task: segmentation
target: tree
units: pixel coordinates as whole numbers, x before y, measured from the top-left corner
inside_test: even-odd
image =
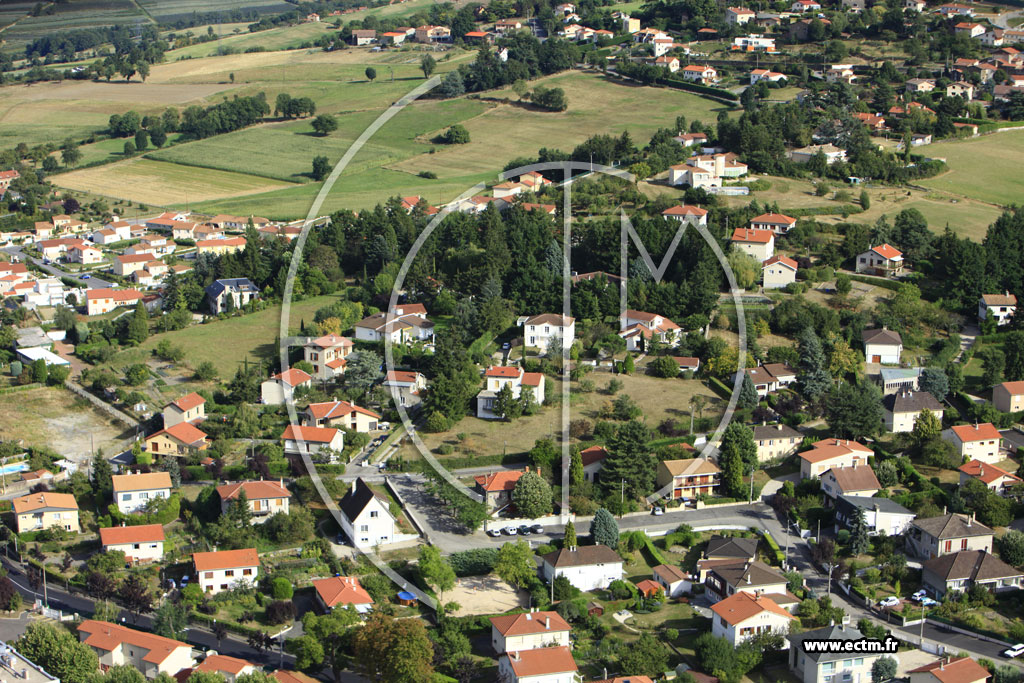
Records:
[[[600,508],[595,512],[590,529],[590,536],[595,544],[605,545],[613,549],[617,549],[619,540],[619,529],[616,521],[609,511],[604,508]]]
[[[650,371],[656,376],[664,378],[673,378],[679,376],[679,365],[671,356],[659,356],[652,361],[649,365]]]
[[[518,540],[504,543],[499,550],[497,559],[494,566],[494,571],[501,579],[518,588],[528,585],[536,575],[536,566],[534,558],[534,552],[527,541]]]
[[[989,387],[1002,382],[1005,369],[1005,354],[999,348],[993,347],[983,347],[977,354],[982,360],[982,367],[983,371],[982,382],[984,386]]]
[[[503,383],[495,398],[493,413],[498,416],[503,418],[508,421],[513,421],[522,415],[522,405],[518,398],[515,396],[510,383]]]
[[[858,384],[844,383],[834,388],[827,396],[825,410],[827,422],[837,437],[854,439],[873,436],[880,432],[883,422],[883,407],[880,392],[874,384],[866,382]]]
[[[326,156],[314,156],[312,164],[312,172],[311,174],[314,180],[321,181],[327,177],[331,169],[329,161]]]
[[[129,321],[127,332],[128,339],[134,343],[139,344],[146,340],[149,335],[149,318],[148,313],[141,299],[137,304],[136,308]]]
[[[131,614],[135,623],[140,614],[151,610],[153,605],[153,596],[149,588],[148,582],[141,575],[130,575],[122,581],[117,593],[117,597]]]
[[[146,683],[146,678],[140,671],[130,664],[111,666],[104,674],[100,680],[104,683]]]
[[[73,166],[79,162],[82,157],[82,153],[76,145],[72,144],[63,147],[61,151],[61,155],[63,163],[67,167]]]
[[[723,433],[720,449],[720,461],[723,459],[728,460],[735,457],[742,463],[742,470],[744,474],[754,471],[758,465],[757,446],[754,440],[753,430],[745,425],[737,422],[732,422]]]
[[[443,603],[443,593],[455,587],[455,573],[449,562],[441,556],[440,551],[436,546],[421,546],[418,565],[420,574],[424,581],[437,593],[439,602]]]
[[[195,378],[204,381],[211,381],[217,378],[218,374],[216,367],[211,361],[202,361],[197,367],[195,373]]]
[[[936,415],[929,410],[923,409],[915,419],[912,434],[915,443],[920,447],[924,444],[939,436],[942,430],[941,422]]]
[[[859,201],[862,209],[866,211],[870,208],[870,198],[868,193],[866,189],[861,191]]]
[[[580,487],[584,482],[584,469],[582,461],[582,455],[578,446],[572,450],[570,461],[570,483],[572,487]]]
[[[373,613],[362,626],[356,629],[351,638],[356,669],[375,683],[423,683],[429,680],[433,672],[433,649],[425,628],[421,622],[408,619],[397,620],[381,613]]]
[[[832,378],[827,369],[826,359],[819,337],[809,325],[798,335],[799,353],[799,385],[803,394],[808,400],[815,401],[820,397],[826,394],[832,386]]]
[[[939,402],[944,400],[949,392],[950,388],[950,383],[945,371],[940,368],[930,367],[922,369],[920,377],[919,384],[921,390],[930,392]]]
[[[137,152],[135,142],[132,140],[126,140],[123,145],[123,156],[128,157],[133,155]]]
[[[314,119],[311,124],[314,131],[321,136],[324,136],[338,129],[338,121],[334,116],[327,114],[321,114]]]
[[[48,376],[48,369],[45,361],[41,358],[34,361],[32,365],[32,374],[33,382],[45,384]]]
[[[377,73],[375,68],[371,67],[367,67],[365,71],[365,75],[368,81],[372,82],[377,77]]]
[[[536,106],[549,111],[559,112],[567,110],[568,105],[568,99],[563,88],[547,88],[543,86],[537,86],[533,91],[531,95],[531,100]]]
[[[470,142],[470,136],[468,130],[460,124],[457,124],[450,127],[443,135],[441,139],[445,144],[465,144]]]
[[[167,600],[153,613],[153,631],[157,634],[175,640],[183,640],[188,626],[189,609],[185,604]]]
[[[622,364],[622,370],[623,374],[630,375],[635,371],[635,363],[632,354],[627,352]]]
[[[461,74],[458,70],[452,70],[446,74],[437,90],[439,96],[445,98],[452,98],[462,96],[465,92],[465,88],[464,81]]]
[[[534,472],[527,472],[520,477],[511,494],[511,499],[519,514],[525,518],[536,519],[550,514],[553,506],[551,489],[547,482],[540,476]]]
[[[436,61],[430,54],[424,54],[420,61],[420,68],[424,75],[424,78],[429,78],[436,69]]]
[[[1005,562],[1010,565],[1018,567],[1024,565],[1024,532],[1016,530],[1009,530],[1006,534],[999,539],[998,544],[1000,557]]]
[[[314,673],[325,667],[332,671],[336,683],[340,683],[342,673],[349,667],[350,653],[349,640],[355,626],[360,623],[359,615],[353,608],[331,610],[329,614],[319,616],[310,611],[305,614],[302,621],[304,635],[299,638],[288,639],[285,644],[285,649],[296,656],[296,667],[308,672]]]
[[[890,680],[896,677],[898,668],[898,664],[897,660],[891,657],[883,656],[872,663],[871,670],[871,677],[872,683],[882,683]]]
[[[620,655],[618,663],[622,670],[637,675],[644,675],[654,678],[661,676],[668,668],[669,650],[660,640],[650,633],[644,633]]]
[[[869,532],[865,518],[864,510],[860,507],[856,507],[850,520],[850,551],[855,556],[867,552],[870,548],[870,539]]]
[[[134,138],[136,150],[142,152],[149,146],[149,132],[144,129],[139,129],[135,134]]]
[[[1003,347],[1005,359],[1005,368],[1004,373],[1006,381],[1020,381],[1024,380],[1024,331],[1019,330],[1010,333],[1004,342]]]
[[[758,406],[759,398],[751,377],[749,373],[744,372],[737,404],[739,408],[752,410]]]
[[[565,526],[563,540],[563,548],[569,548],[575,547],[578,545],[575,527],[572,521],[568,521]]]
[[[28,625],[25,632],[15,643],[15,649],[23,656],[41,667],[62,682],[71,683],[84,683],[91,682],[99,667],[98,657],[93,650],[61,625],[44,622],[35,622]]]

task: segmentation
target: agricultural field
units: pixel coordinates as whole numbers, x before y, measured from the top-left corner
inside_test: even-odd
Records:
[[[951,169],[938,177],[920,181],[921,186],[1002,206],[1020,202],[1020,183],[1015,174],[1007,173],[1006,169],[1014,168],[1024,151],[1024,131],[1009,131],[982,136],[978,138],[935,143],[926,148],[927,156],[945,159]]]
[[[215,9],[207,2],[200,0],[139,0],[138,4],[146,13],[161,23],[174,21],[176,19],[189,17],[194,13],[204,13],[212,11],[228,11],[240,9],[246,10],[251,9],[267,14],[279,13],[291,9],[291,5],[281,0],[221,0],[216,4]]]
[[[166,52],[166,61],[201,58],[222,54],[226,50],[243,53],[248,49],[258,47],[268,51],[288,50],[297,48],[303,43],[314,42],[323,35],[334,30],[330,23],[322,22],[317,23],[306,23],[269,29],[252,33],[246,32],[225,36],[217,41],[198,44]]]
[[[152,19],[137,5],[131,0],[71,0],[67,2],[51,4],[52,13],[44,13],[37,17],[27,16],[18,20],[14,25],[4,29],[0,35],[5,42],[4,52],[19,52],[30,42],[48,33],[111,26],[117,24],[133,25],[143,23],[152,23]],[[35,3],[12,3],[12,10],[16,7],[26,14]]]
[[[284,188],[288,184],[257,176],[191,167],[137,158],[118,163],[51,176],[55,185],[71,190],[88,192],[112,198],[127,199],[153,205],[182,204],[225,196],[239,196],[263,193]]]

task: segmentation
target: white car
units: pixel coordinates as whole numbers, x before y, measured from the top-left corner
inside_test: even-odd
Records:
[[[894,607],[899,606],[900,602],[901,602],[899,598],[895,596],[889,596],[880,601],[879,605],[883,607]]]
[[[921,598],[920,603],[922,607],[931,607],[939,605],[939,602],[929,597],[926,596]]]
[[[927,597],[927,593],[925,589],[920,589],[911,596],[914,601],[919,601],[925,597]]]
[[[1001,652],[1003,656],[1009,658],[1015,658],[1023,654],[1024,654],[1024,644],[1019,643]]]

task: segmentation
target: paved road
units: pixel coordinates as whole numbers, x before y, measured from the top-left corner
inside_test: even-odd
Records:
[[[65,277],[78,280],[80,275],[62,270],[51,264],[44,264],[42,260],[26,256],[21,246],[11,246],[3,249],[3,251],[13,256],[16,256],[24,262],[30,262],[47,272],[57,277]],[[84,287],[91,288],[101,288],[114,287],[115,283],[106,281],[94,275],[90,279],[84,280],[79,280]]]
[[[1015,10],[1013,11],[1000,13],[999,15],[992,18],[992,21],[995,26],[1005,29],[1010,28],[1016,28],[1009,25],[1011,19],[1024,15],[1024,10]]]

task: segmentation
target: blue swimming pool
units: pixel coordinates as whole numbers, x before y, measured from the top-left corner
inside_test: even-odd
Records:
[[[5,475],[20,472],[28,471],[30,465],[26,462],[21,462],[0,467],[0,475]]]

